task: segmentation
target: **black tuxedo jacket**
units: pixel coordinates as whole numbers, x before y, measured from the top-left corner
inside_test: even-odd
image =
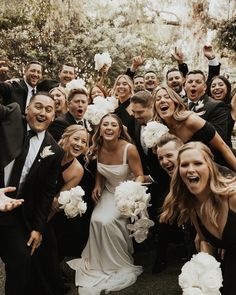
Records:
[[[17,209],[18,216],[23,216],[23,220],[30,231],[35,230],[42,232],[46,224],[51,205],[55,192],[56,181],[60,170],[62,157],[64,153],[63,151],[48,132],[46,132],[43,142],[21,189],[21,195],[19,197],[25,200],[22,206]],[[16,144],[17,148],[21,143],[21,147],[26,132],[25,123],[21,116],[17,117],[17,121],[15,120],[16,116],[12,116],[12,113],[21,113],[20,109],[16,102],[8,106],[0,105],[0,127],[6,122],[9,122],[8,126],[4,126],[5,131],[9,130],[9,134],[14,135],[13,129],[17,129],[19,133],[19,136],[11,138],[10,135],[7,139],[0,134],[0,138],[1,146],[6,144],[6,151],[7,149],[7,144],[11,145]],[[3,163],[15,159],[10,157],[9,153],[3,153],[1,156]],[[45,147],[50,147],[50,149],[54,154],[43,157],[41,154]],[[9,213],[11,214],[5,213],[9,216],[15,214],[15,209]],[[17,155],[18,151],[12,151],[11,156]],[[9,118],[13,118],[11,122]],[[7,161],[5,159],[6,156]]]
[[[62,134],[63,134],[65,129],[71,125],[76,124],[78,123],[76,121],[69,111],[64,114],[56,118],[51,124],[48,129],[48,130],[53,137],[57,142],[61,139]],[[84,125],[88,132],[90,133],[91,130],[90,130],[88,122],[84,119],[83,118]]]
[[[26,113],[25,112],[26,102],[28,94],[28,89],[26,84],[24,80],[22,79],[21,78],[19,82],[15,81],[11,82],[12,83],[4,82],[0,82],[0,95],[2,96],[3,100],[3,105],[7,105],[13,103],[13,102],[17,102],[19,104],[22,114]]]
[[[207,95],[206,93],[203,97],[202,96],[198,102],[199,103],[203,102],[203,107],[197,110],[196,111],[196,106],[191,110],[197,113],[201,113],[198,115],[205,120],[211,123],[222,138],[230,147],[231,143],[227,142],[230,137],[228,134],[228,118],[230,110],[229,106],[227,105],[223,102],[215,100]]]

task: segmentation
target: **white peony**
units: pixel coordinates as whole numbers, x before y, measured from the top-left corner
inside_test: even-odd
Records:
[[[63,209],[66,204],[70,202],[70,192],[68,191],[62,191],[60,194],[59,198],[58,196],[58,201],[61,206],[62,204],[61,208]]]
[[[144,142],[147,147],[150,148],[154,147],[156,145],[157,141],[161,136],[169,131],[169,129],[164,124],[156,122],[157,121],[150,121],[152,122],[148,122],[145,128],[144,127],[143,138]]]
[[[101,54],[95,54],[94,58],[95,64],[95,69],[98,71],[100,71],[105,64],[106,66],[110,67],[112,63],[112,60],[108,52],[105,52]]]
[[[80,201],[81,201],[83,196],[85,195],[85,193],[81,186],[78,186],[71,188],[70,192],[72,201],[73,200]]]
[[[201,285],[201,289],[207,294],[211,293],[209,292],[214,292],[218,290],[219,290],[220,287],[222,287],[222,274],[220,268],[216,268],[218,269],[207,270],[209,271],[202,273],[199,277],[199,284]]]
[[[78,202],[78,208],[80,216],[86,212],[87,208],[87,203],[83,201],[79,201],[81,202]]]
[[[68,218],[72,218],[76,217],[79,213],[79,211],[75,203],[71,202],[65,206],[64,210],[65,214]]]
[[[208,295],[210,294],[205,294],[197,287],[192,287],[184,289],[183,288],[183,292],[182,295]]]
[[[69,91],[73,89],[78,89],[82,88],[83,89],[87,92],[88,92],[85,86],[85,81],[83,79],[77,78],[78,79],[73,79],[73,80],[66,84],[66,89]]]

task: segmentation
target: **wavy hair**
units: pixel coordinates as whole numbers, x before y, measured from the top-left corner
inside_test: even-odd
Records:
[[[61,138],[58,143],[59,145],[60,146],[65,150],[65,149],[68,139],[75,133],[78,131],[82,131],[86,132],[87,136],[87,141],[86,146],[87,148],[84,154],[84,158],[87,165],[88,161],[88,157],[89,147],[89,135],[85,127],[81,126],[82,125],[73,124],[66,128]],[[65,152],[66,156],[68,153],[65,151]]]
[[[231,92],[231,84],[227,78],[222,75],[216,75],[218,76],[214,76],[211,80],[208,86],[208,90],[210,97],[211,95],[211,86],[215,79],[219,79],[223,81],[226,86],[227,90],[226,96],[225,96],[223,100],[226,104],[230,104],[232,99]]]
[[[92,144],[90,148],[89,156],[89,160],[97,157],[97,154],[101,147],[103,142],[103,139],[100,134],[101,126],[103,122],[103,120],[107,117],[111,117],[115,119],[118,123],[120,132],[119,138],[131,143],[132,141],[121,120],[116,114],[110,113],[103,116],[92,138]]]
[[[211,193],[209,197],[201,204],[200,210],[201,214],[208,216],[209,220],[214,226],[218,227],[217,219],[222,205],[222,198],[233,196],[236,192],[236,188],[235,177],[231,176],[227,177],[222,176],[219,171],[213,160],[213,156],[209,148],[201,142],[190,142],[185,144],[180,148],[177,163],[177,167],[172,178],[170,186],[170,191],[164,202],[162,212],[160,216],[160,222],[172,223],[177,218],[178,225],[185,223],[189,219],[192,214],[195,214],[195,209],[197,202],[196,197],[190,192],[180,176],[179,168],[181,156],[186,150],[197,150],[201,152],[207,164],[209,171],[209,186]]]
[[[130,89],[130,97],[134,95],[134,85],[132,80],[128,75],[122,74],[118,76],[115,81],[113,87],[111,91],[112,94],[116,96],[116,90],[117,84],[120,78],[124,78],[128,84]]]
[[[164,122],[163,121],[160,117],[156,108],[156,100],[158,91],[162,89],[166,91],[170,99],[174,102],[175,106],[175,110],[173,114],[173,118],[177,121],[181,121],[180,122],[185,120],[189,117],[192,112],[187,110],[189,109],[187,107],[184,103],[182,99],[173,89],[166,85],[160,85],[162,86],[158,86],[153,92],[152,95],[154,100],[154,104],[153,109],[154,115],[153,119],[160,122]]]

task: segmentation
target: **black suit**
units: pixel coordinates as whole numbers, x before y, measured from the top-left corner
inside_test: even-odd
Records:
[[[46,224],[51,205],[55,191],[56,180],[58,175],[63,154],[62,150],[51,136],[46,132],[45,137],[37,155],[23,184],[21,189],[21,193],[20,197],[24,198],[24,204],[20,207],[8,213],[2,213],[0,217],[0,231],[1,235],[0,254],[6,265],[6,272],[7,276],[6,285],[6,295],[11,294],[27,294],[26,287],[29,281],[29,276],[31,260],[30,255],[30,248],[26,244],[32,230],[42,232]],[[15,158],[18,152],[18,147],[23,141],[26,134],[26,125],[23,119],[18,114],[22,113],[17,103],[14,103],[9,106],[4,106],[0,105],[0,124],[1,128],[0,139],[1,145],[8,144],[8,142],[17,147],[17,151],[13,150],[11,154],[7,153],[2,155],[1,169],[4,167],[3,163],[7,163]],[[39,155],[47,145],[55,153],[44,158]],[[7,139],[2,135],[9,130],[9,134],[14,135],[12,129],[18,129],[19,136]]]
[[[26,113],[25,112],[27,96],[28,96],[28,88],[24,80],[20,78],[19,82],[14,81],[10,83],[6,82],[0,82],[0,95],[2,96],[3,100],[3,105],[7,105],[11,103],[16,102],[19,104],[22,114]]]
[[[65,129],[71,125],[76,124],[78,123],[76,121],[72,114],[69,111],[64,114],[56,118],[51,124],[48,129],[48,130],[53,137],[57,142],[61,139],[62,134],[63,134]],[[83,118],[84,126],[87,130],[89,133],[89,126],[88,122],[84,119]]]
[[[230,146],[231,144],[229,141],[230,136],[228,134],[228,118],[230,110],[228,106],[224,103],[220,101],[215,100],[207,95],[206,94],[197,102],[203,104],[202,108],[197,109],[197,106],[194,106],[191,110],[197,113],[199,113],[199,116],[213,125],[216,130],[225,142]]]

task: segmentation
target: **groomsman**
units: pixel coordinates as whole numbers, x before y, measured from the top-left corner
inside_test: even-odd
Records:
[[[13,102],[17,102],[19,104],[22,114],[25,114],[25,110],[29,103],[31,98],[37,91],[37,84],[42,77],[42,64],[37,61],[31,61],[26,65],[24,73],[24,79],[17,79],[7,82],[0,82],[0,95],[2,96],[4,105],[7,105]]]
[[[69,126],[73,124],[78,124],[84,126],[89,132],[89,123],[84,119],[84,115],[87,109],[88,103],[88,94],[85,88],[80,88],[78,89],[72,89],[69,94],[68,99],[68,112],[60,116],[53,121],[49,127],[49,131],[54,138],[57,142],[59,141],[65,129]]]
[[[51,205],[54,195],[54,190],[59,172],[61,162],[63,155],[63,151],[47,131],[48,126],[54,118],[55,114],[55,110],[54,101],[49,94],[40,92],[33,96],[26,110],[26,118],[22,117],[19,105],[16,102],[6,106],[0,105],[0,169],[4,171],[4,178],[5,186],[15,186],[17,191],[8,193],[8,196],[17,199],[24,199],[22,206],[6,213],[1,212],[0,219],[0,233],[1,237],[0,250],[0,255],[6,266],[6,282],[5,289],[6,295],[16,295],[28,294],[28,289],[30,280],[31,264],[31,257],[40,245],[42,240],[42,234],[46,224]]]

